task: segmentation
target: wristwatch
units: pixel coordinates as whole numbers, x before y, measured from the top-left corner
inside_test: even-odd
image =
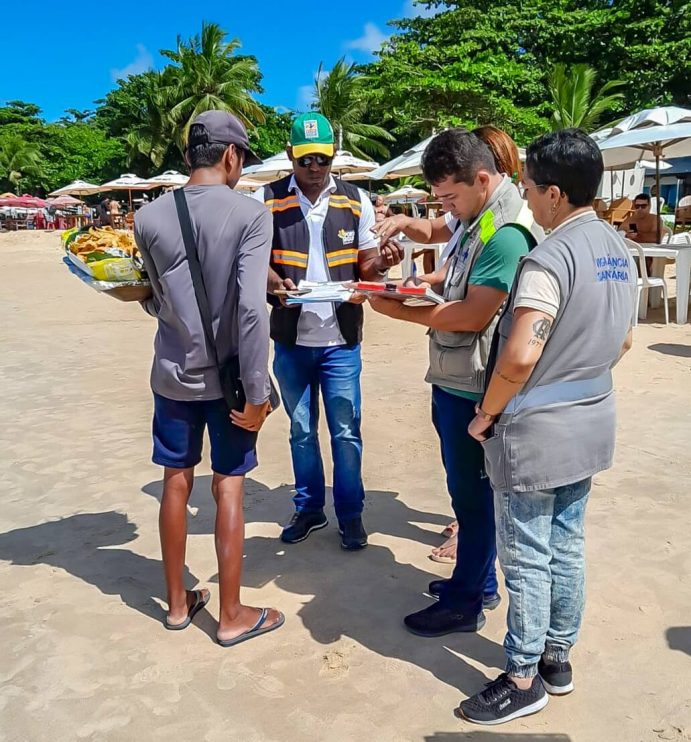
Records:
[[[482,410],[480,404],[476,404],[475,410],[478,417],[482,419],[487,422],[493,422],[497,416],[489,414]]]

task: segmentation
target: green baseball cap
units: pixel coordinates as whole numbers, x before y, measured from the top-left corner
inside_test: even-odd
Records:
[[[335,153],[334,142],[334,134],[331,124],[322,114],[312,112],[303,114],[296,118],[291,129],[290,140],[293,155],[295,159],[311,154],[323,154],[329,157],[333,157]]]

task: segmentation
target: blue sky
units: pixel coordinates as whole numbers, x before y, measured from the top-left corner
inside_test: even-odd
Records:
[[[58,119],[66,108],[87,109],[114,87],[116,78],[165,65],[159,49],[174,48],[178,34],[185,38],[200,32],[202,20],[214,21],[243,42],[242,52],[257,56],[264,77],[262,101],[269,105],[308,109],[309,92],[320,62],[328,69],[342,54],[359,63],[373,58],[371,53],[391,31],[387,20],[426,13],[425,9],[414,6],[414,0],[350,0],[346,3],[323,1],[316,3],[267,1],[251,3],[236,0],[197,2],[173,0],[164,3],[142,0],[82,5],[39,0],[29,10],[20,2],[9,3],[2,13],[3,39],[0,49],[0,104],[17,99],[39,104],[47,121]]]

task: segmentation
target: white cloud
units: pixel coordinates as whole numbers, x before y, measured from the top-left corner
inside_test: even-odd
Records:
[[[125,79],[130,75],[136,75],[152,69],[153,65],[153,58],[151,54],[142,43],[136,45],[137,52],[137,56],[132,62],[121,69],[111,69],[111,77],[114,82],[120,79]]]
[[[367,22],[364,27],[363,35],[356,39],[345,42],[345,48],[356,50],[371,54],[375,51],[379,50],[382,44],[388,37],[373,22]]]
[[[410,18],[416,17],[429,18],[437,14],[442,9],[433,7],[427,7],[423,5],[419,5],[414,2],[414,0],[406,0],[402,13],[403,17]]]

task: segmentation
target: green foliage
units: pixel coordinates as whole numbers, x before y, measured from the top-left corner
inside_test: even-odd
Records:
[[[255,57],[235,54],[241,44],[237,38],[226,42],[226,33],[216,24],[203,22],[201,36],[194,36],[186,42],[178,37],[176,50],[162,50],[161,54],[173,62],[164,71],[171,119],[177,124],[175,135],[179,148],[183,151],[190,123],[199,114],[208,110],[225,110],[234,113],[250,128],[256,123],[263,123],[264,117],[261,107],[252,97],[252,93],[261,92],[261,77]]]
[[[41,172],[41,155],[39,147],[34,143],[28,141],[19,134],[3,131],[0,135],[0,188],[4,191],[10,189],[20,193],[27,176],[39,176]]]
[[[568,68],[565,64],[559,63],[554,68],[548,80],[547,85],[554,109],[551,119],[551,125],[554,130],[573,127],[581,128],[587,131],[593,131],[604,113],[617,107],[624,97],[622,92],[612,92],[622,87],[624,82],[615,80],[607,81],[598,91],[594,92],[597,71],[585,64],[578,64]]]
[[[628,113],[648,107],[670,103],[689,105],[691,89],[691,42],[689,5],[678,0],[503,0],[491,3],[484,0],[443,0],[424,4],[440,10],[434,17],[409,19],[392,22],[396,32],[379,53],[379,59],[366,68],[368,74],[377,78],[377,85],[367,88],[370,112],[396,133],[408,138],[413,131],[418,140],[441,127],[451,125],[473,126],[492,123],[504,129],[522,145],[549,128],[553,108],[547,89],[547,75],[556,63],[572,66],[583,62],[596,69],[601,86],[611,80],[623,80],[623,101],[612,101],[614,113]]]
[[[260,104],[265,123],[260,126],[249,129],[248,134],[252,149],[263,159],[283,151],[288,143],[293,116],[290,112],[279,113],[273,108]]]
[[[328,73],[322,74],[321,64],[315,80],[314,108],[328,118],[334,129],[339,149],[344,149],[359,157],[376,156],[387,157],[390,151],[382,141],[395,141],[393,136],[381,126],[364,122],[367,103],[364,93],[365,86],[372,82],[367,76],[360,73],[354,64],[348,64],[342,57]]]
[[[99,183],[112,179],[126,171],[126,152],[122,141],[111,137],[101,129],[87,123],[59,124],[49,124],[44,129],[42,149],[44,162],[41,175],[37,184],[48,193],[76,179]]]
[[[41,109],[34,104],[21,101],[13,100],[6,103],[0,110],[0,127],[13,124],[28,125],[38,125],[42,122],[40,118]]]

